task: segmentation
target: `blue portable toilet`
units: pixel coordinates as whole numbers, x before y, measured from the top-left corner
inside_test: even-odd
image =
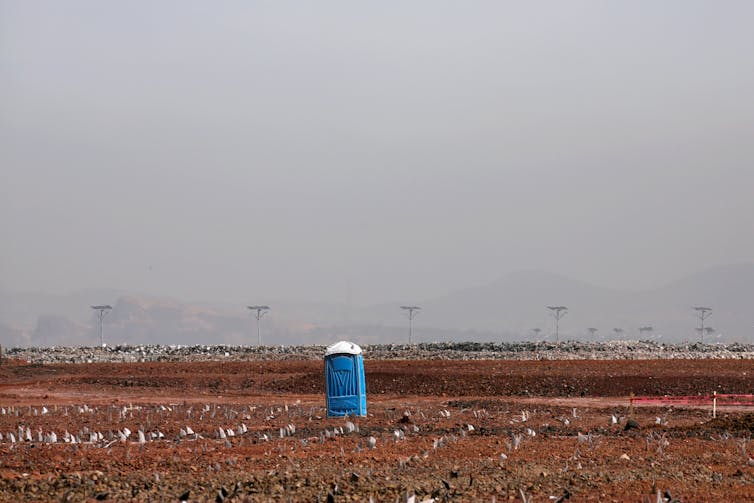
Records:
[[[325,368],[326,402],[328,416],[344,416],[348,415],[365,416],[367,411],[364,368],[361,348],[356,344],[345,341],[341,341],[327,347],[324,358]]]

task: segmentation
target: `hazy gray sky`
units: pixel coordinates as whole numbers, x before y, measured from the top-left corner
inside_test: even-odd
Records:
[[[460,287],[483,283],[519,269],[545,269],[598,284],[624,288],[650,287],[710,266],[754,259],[754,2],[746,1],[359,2],[0,1],[0,288],[60,292],[93,287],[118,288],[179,298],[257,302],[280,298],[367,302],[424,299]]]

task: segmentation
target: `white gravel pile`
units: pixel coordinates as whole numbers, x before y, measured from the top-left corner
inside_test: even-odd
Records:
[[[424,359],[431,360],[553,360],[586,359],[606,360],[623,359],[754,359],[754,345],[736,343],[707,345],[698,343],[674,344],[660,344],[650,341],[618,341],[589,343],[574,341],[566,341],[559,344],[540,342],[480,343],[473,342],[363,345],[365,359],[400,360]],[[172,345],[120,345],[109,347],[35,347],[6,349],[4,357],[36,364],[68,363],[128,362],[183,361],[224,361],[321,359],[326,346],[313,345],[301,346],[256,346],[194,345],[190,346]]]

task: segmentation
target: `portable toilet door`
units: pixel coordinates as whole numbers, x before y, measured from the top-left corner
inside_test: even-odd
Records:
[[[363,359],[361,348],[355,344],[344,340],[328,347],[324,356],[325,366],[326,401],[328,416],[344,416],[349,415],[366,416],[367,407]]]

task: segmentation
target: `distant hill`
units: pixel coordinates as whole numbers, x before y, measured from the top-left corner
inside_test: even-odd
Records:
[[[713,268],[651,290],[630,292],[604,288],[543,271],[523,271],[510,274],[486,284],[418,302],[423,309],[415,321],[415,341],[489,341],[552,338],[553,322],[545,305],[568,305],[569,311],[560,324],[560,339],[589,339],[588,327],[598,327],[597,339],[615,339],[657,338],[667,341],[697,340],[694,305],[705,305],[714,309],[706,325],[716,328],[705,340],[753,342],[754,332],[754,264],[739,264]],[[97,321],[88,305],[112,299],[114,309],[105,320],[105,338],[108,343],[219,344],[256,344],[255,321],[243,305],[193,303],[135,295],[113,291],[80,292],[69,295],[19,294],[5,291],[0,294],[0,345],[61,345],[92,344],[98,342]],[[262,321],[263,344],[322,344],[346,337],[361,343],[406,342],[408,322],[399,308],[403,300],[366,307],[358,307],[314,302],[270,301],[273,310]],[[650,325],[654,330],[640,334],[638,328]],[[542,330],[537,337],[534,328]]]
[[[611,290],[542,271],[526,271],[514,273],[483,286],[467,289],[424,302],[422,325],[472,329],[489,331],[497,329],[501,335],[522,337],[532,333],[531,329],[540,328],[544,334],[552,334],[553,324],[545,305],[567,305],[570,311],[561,321],[561,338],[581,339],[588,336],[587,327],[599,328],[598,335],[607,338],[615,337],[614,328],[624,329],[623,338],[639,338],[639,327],[652,326],[654,331],[644,333],[645,337],[661,335],[666,339],[681,340],[696,337],[694,329],[698,324],[692,306],[704,305],[713,308],[713,315],[707,322],[728,340],[750,340],[754,329],[754,264],[741,264],[714,268],[671,283],[653,290],[633,292]]]

